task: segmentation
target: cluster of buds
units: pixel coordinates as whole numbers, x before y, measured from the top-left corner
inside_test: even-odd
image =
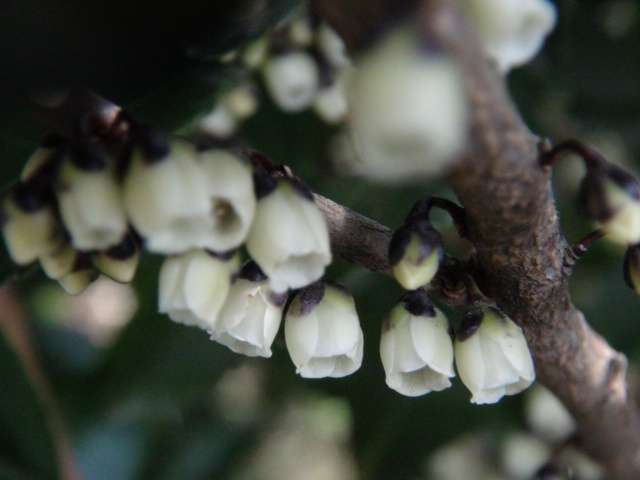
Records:
[[[461,236],[465,237],[464,210],[449,200],[432,196],[424,196],[412,208],[403,225],[394,232],[389,247],[389,260],[394,276],[401,285],[410,291],[403,296],[383,324],[380,351],[388,385],[403,395],[414,396],[451,387],[450,378],[454,376],[453,364],[454,358],[462,381],[472,393],[472,402],[478,404],[495,403],[504,396],[518,393],[530,385],[535,377],[532,359],[522,329],[501,310],[479,292],[470,277],[466,279],[470,309],[463,318],[455,335],[449,320],[430,301],[424,289],[437,274],[444,255],[441,236],[429,221],[430,210],[436,206],[450,214]]]
[[[302,9],[284,23],[251,43],[244,49],[232,52],[221,59],[226,62],[236,62],[241,72],[242,80],[227,88],[223,87],[215,106],[209,114],[202,119],[200,128],[210,136],[219,139],[229,139],[235,134],[241,122],[249,118],[258,110],[260,91],[259,85],[263,85],[274,104],[285,113],[298,113],[311,107],[324,122],[333,125],[342,122],[347,113],[347,103],[344,91],[344,86],[351,62],[342,40],[332,28],[312,15],[306,9]]]
[[[541,158],[541,165],[548,166],[557,163],[564,153],[575,153],[583,159],[587,172],[581,183],[579,194],[579,206],[593,223],[600,228],[569,248],[569,255],[577,259],[584,254],[589,246],[596,240],[606,235],[610,239],[628,246],[624,261],[624,278],[628,286],[640,294],[640,182],[630,173],[624,169],[607,161],[599,151],[575,141],[566,141],[545,152]]]

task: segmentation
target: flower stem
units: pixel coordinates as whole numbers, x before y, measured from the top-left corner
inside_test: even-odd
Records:
[[[582,158],[587,169],[601,168],[608,163],[602,154],[595,149],[575,140],[569,140],[560,143],[549,150],[542,152],[540,158],[540,165],[544,167],[549,166],[553,166],[563,159],[565,154],[570,153],[576,154]]]

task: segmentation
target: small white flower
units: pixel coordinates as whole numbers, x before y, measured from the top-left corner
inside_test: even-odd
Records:
[[[450,165],[465,148],[468,130],[468,107],[462,77],[457,63],[453,58],[440,51],[429,51],[419,45],[417,35],[409,28],[399,28],[386,35],[380,42],[359,61],[352,76],[348,90],[350,127],[361,164],[352,165],[355,171],[375,180],[387,182],[409,180],[438,172]]]
[[[481,41],[487,53],[496,61],[499,68],[502,72],[507,72],[511,69],[529,62],[540,50],[546,37],[554,27],[556,22],[556,8],[550,0],[467,0],[471,18],[475,24]]]
[[[255,85],[245,82],[236,86],[224,94],[220,101],[235,118],[239,120],[244,120],[254,115],[259,105]]]
[[[68,295],[78,295],[84,291],[98,277],[98,273],[95,268],[93,268],[86,254],[78,257],[72,271],[62,276],[58,280],[58,282]]]
[[[337,69],[345,68],[351,65],[351,60],[346,50],[346,47],[341,37],[326,23],[322,23],[318,28],[316,41],[317,41],[318,48],[330,65]]]
[[[465,315],[456,336],[454,349],[456,363],[460,377],[472,394],[471,402],[476,404],[495,403],[505,395],[517,394],[528,387],[535,378],[533,363],[522,329],[495,306],[484,306]]]
[[[308,285],[322,276],[325,268],[331,261],[328,230],[324,219],[309,190],[299,182],[284,178],[273,180],[272,190],[259,197],[254,220],[246,244],[248,250],[251,256],[269,278],[271,288],[277,292],[283,292],[288,288],[296,289]]]
[[[51,279],[58,280],[67,274],[72,272],[80,254],[73,246],[67,238],[61,234],[61,238],[58,243],[58,246],[50,251],[45,253],[39,257],[40,264],[45,274]]]
[[[341,83],[338,81],[320,89],[313,101],[313,108],[317,115],[324,121],[329,124],[338,124],[344,120],[348,111],[348,106],[346,96]]]
[[[55,188],[62,220],[71,237],[72,244],[79,250],[102,250],[117,244],[125,234],[128,225],[123,206],[120,189],[105,154],[96,146],[89,143],[83,143],[72,146],[69,153],[62,161],[55,184]]]
[[[128,283],[132,281],[138,266],[140,255],[140,249],[138,244],[131,234],[127,234],[122,241],[110,249],[92,254],[92,261],[95,267],[102,273],[114,280],[121,283]]]
[[[160,253],[180,253],[194,247],[201,247],[211,231],[213,220],[206,176],[197,160],[194,148],[187,143],[176,139],[169,141],[158,133],[149,130],[140,134],[142,140],[134,148],[128,172],[124,181],[123,191],[125,204],[128,215],[136,229],[144,238],[148,249]]]
[[[208,185],[210,206],[212,206],[212,231],[208,236],[203,246],[209,249],[220,252],[230,250],[239,246],[245,241],[252,223],[256,206],[256,202],[251,168],[248,163],[221,149],[211,149],[199,153],[198,157]]]
[[[566,408],[558,398],[549,390],[539,384],[535,384],[527,393],[525,399],[525,417],[527,424],[531,431],[539,437],[552,444],[559,444],[565,441],[574,433],[576,426],[575,422]]]
[[[267,58],[270,45],[269,40],[267,36],[262,36],[247,45],[242,54],[242,63],[246,66],[248,70],[256,70],[263,66]]]
[[[406,294],[392,310],[383,325],[380,347],[381,358],[386,375],[386,382],[389,387],[404,395],[411,396],[423,395],[432,391],[440,391],[451,386],[450,378],[455,376],[453,368],[453,347],[448,319],[429,300],[424,291],[418,290]]]
[[[395,231],[389,244],[389,259],[395,279],[406,289],[413,290],[429,283],[436,274],[443,256],[442,242],[439,233],[425,220],[406,222],[402,227]]]
[[[238,127],[238,119],[228,107],[226,104],[217,104],[212,111],[200,120],[200,125],[199,127],[201,131],[215,138],[226,139],[231,137],[235,134]]]
[[[297,368],[295,372],[306,378],[343,377],[356,371],[361,366],[363,351],[363,336],[353,298],[342,286],[328,282],[316,282],[298,292],[290,304],[285,320],[285,337],[288,350],[293,362]]]
[[[267,284],[267,278],[259,269],[255,263],[251,262],[243,268],[239,279],[232,285],[228,296],[219,315],[219,319],[212,333],[212,339],[226,346],[235,352],[250,356],[260,356],[268,358],[272,356],[271,347],[280,325],[284,307],[288,294],[284,293],[278,294],[272,291]]]
[[[318,68],[315,61],[308,53],[301,51],[295,51],[274,56],[267,61],[263,69],[263,74],[266,87],[274,103],[283,111],[292,113],[301,111],[310,106],[318,88]]]
[[[31,263],[41,256],[56,248],[59,241],[60,227],[54,210],[38,187],[27,184],[20,184],[5,195],[2,201],[2,231],[8,251],[13,261],[21,266]]]
[[[214,329],[220,311],[227,297],[231,283],[232,276],[237,272],[238,264],[238,255],[220,257],[211,254],[203,250],[193,249],[181,255],[166,258],[161,268],[159,280],[159,312],[168,314],[171,319],[179,323],[198,326],[206,330]]]

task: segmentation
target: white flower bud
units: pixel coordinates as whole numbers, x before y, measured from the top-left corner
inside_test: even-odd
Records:
[[[505,395],[517,394],[528,387],[535,378],[533,363],[522,329],[496,307],[486,306],[481,309],[475,310],[465,315],[458,331],[455,341],[455,358],[460,378],[472,394],[471,402],[476,404],[495,403]]]
[[[40,264],[45,274],[51,279],[58,280],[64,276],[72,272],[80,254],[73,246],[67,238],[65,236],[59,240],[58,246],[54,249],[45,253],[39,257]]]
[[[137,242],[131,234],[127,234],[118,244],[108,250],[96,253],[92,255],[92,261],[95,267],[102,273],[114,280],[121,283],[128,283],[132,281],[138,266],[140,255],[140,248]]]
[[[205,248],[219,252],[227,251],[239,246],[245,241],[252,223],[256,207],[256,203],[251,166],[232,154],[220,149],[211,149],[199,153],[198,157],[208,185],[209,193],[209,201],[213,211],[211,216],[212,230],[203,243]]]
[[[72,271],[64,275],[58,279],[58,282],[68,295],[78,295],[84,291],[98,277],[98,273],[95,268],[92,267],[91,264],[86,256],[80,256],[76,258],[76,263]]]
[[[337,69],[345,68],[351,65],[351,60],[346,50],[346,47],[341,37],[326,23],[322,23],[319,27],[317,33],[317,39],[316,39],[319,50],[330,65]]]
[[[263,69],[263,74],[266,87],[274,103],[283,111],[292,113],[301,111],[310,106],[318,89],[318,68],[315,61],[308,53],[301,51],[294,51],[271,57],[266,63]]]
[[[542,46],[546,37],[554,27],[556,22],[556,8],[550,0],[466,0],[473,21],[485,50],[495,61],[502,72],[506,72],[515,67],[525,64],[535,57]]]
[[[551,456],[550,448],[545,442],[530,434],[519,432],[508,434],[503,441],[501,462],[505,471],[512,480],[530,480],[536,478],[536,472],[546,464]]]
[[[246,82],[235,87],[223,95],[220,101],[223,106],[238,120],[244,120],[254,115],[259,105],[255,86]]]
[[[45,139],[40,147],[38,147],[28,159],[23,168],[19,179],[24,182],[30,179],[45,167],[45,165],[58,156],[61,149],[64,144],[64,140],[56,136],[50,136]]]
[[[117,244],[127,230],[127,222],[121,197],[121,192],[105,154],[96,146],[89,143],[82,143],[72,147],[68,155],[62,160],[55,184],[55,190],[63,223],[69,232],[73,246],[80,250],[102,250]]]
[[[149,250],[160,253],[180,253],[194,247],[201,247],[206,242],[212,228],[213,220],[206,176],[197,160],[194,148],[184,141],[173,140],[168,143],[166,137],[147,129],[139,145],[135,146],[123,188],[125,206],[131,222],[144,239]]]
[[[352,166],[355,171],[375,180],[391,182],[417,178],[438,172],[450,165],[465,148],[468,128],[468,107],[461,73],[455,59],[439,51],[430,51],[419,45],[417,34],[406,28],[400,28],[389,33],[370,51],[357,64],[348,89],[350,126],[361,164]]]
[[[322,276],[325,268],[331,261],[328,230],[323,216],[313,199],[311,192],[301,182],[280,178],[271,182],[268,193],[260,191],[254,220],[246,244],[249,253],[269,278],[271,288],[277,292],[282,292],[289,288],[295,289],[308,285]]]
[[[338,124],[344,120],[348,111],[348,106],[346,96],[343,90],[343,85],[338,81],[320,89],[313,101],[313,108],[317,115],[324,121],[329,124]]]
[[[44,197],[43,193],[38,188],[28,184],[20,184],[5,195],[2,201],[2,231],[9,254],[14,262],[20,265],[25,265],[34,261],[40,256],[56,248],[59,240],[60,227],[53,208]]]
[[[423,395],[432,391],[440,391],[451,386],[450,378],[455,376],[453,365],[453,347],[448,319],[429,300],[423,290],[418,290],[405,295],[392,310],[383,325],[380,347],[381,358],[386,375],[386,382],[389,387],[404,395],[411,396]]]
[[[214,329],[220,311],[227,297],[231,283],[232,276],[238,271],[238,255],[220,257],[212,255],[203,250],[194,249],[178,256],[166,258],[161,268],[159,280],[159,312],[168,314],[172,320],[188,325],[194,325],[206,330]]]
[[[330,282],[317,282],[299,291],[291,302],[285,318],[285,337],[288,350],[293,362],[297,368],[295,372],[306,378],[341,377],[351,374],[361,366],[363,351],[363,336],[353,298],[344,288]]]
[[[437,273],[444,254],[440,235],[427,220],[409,221],[394,232],[389,245],[389,260],[395,278],[403,287],[409,290],[414,290],[429,283]]]
[[[549,390],[539,384],[535,384],[527,393],[525,400],[525,418],[530,429],[539,437],[551,443],[560,443],[568,439],[575,432],[575,422],[566,408],[556,396]]]
[[[226,104],[218,104],[210,113],[200,120],[200,130],[205,133],[210,135],[215,138],[219,138],[224,139],[232,137],[235,134],[238,127],[238,119],[228,107]]]
[[[218,321],[212,333],[212,339],[226,346],[235,352],[250,356],[260,356],[268,358],[272,355],[271,346],[279,328],[287,297],[286,293],[277,294],[270,289],[267,284],[267,278],[259,269],[255,263],[251,262],[244,267],[239,279],[232,285],[227,298],[220,313]]]
[[[269,49],[269,40],[266,36],[262,36],[252,42],[247,46],[242,55],[242,63],[250,70],[256,70],[264,64],[267,58]]]
[[[618,166],[607,163],[600,167],[590,168],[581,185],[580,194],[580,204],[590,218],[601,225],[603,229],[612,240],[629,244],[635,244],[640,243],[640,185],[633,175]]]

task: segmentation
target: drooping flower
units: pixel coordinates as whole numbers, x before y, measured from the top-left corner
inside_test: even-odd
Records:
[[[278,293],[308,285],[322,276],[325,268],[331,261],[328,230],[325,221],[308,188],[300,181],[287,178],[271,179],[272,178],[257,179],[258,200],[255,217],[246,244],[247,248],[251,256],[269,278],[271,288]]]
[[[153,252],[169,254],[183,252],[191,248],[204,246],[213,223],[207,180],[197,160],[195,149],[185,141],[174,139],[169,139],[157,131],[140,126],[135,134],[137,142],[133,148],[128,171],[124,180],[123,191],[126,210],[133,225],[144,239],[146,247]]]
[[[635,177],[625,170],[608,162],[597,167],[589,169],[582,182],[580,192],[580,204],[590,218],[602,226],[603,230],[613,239],[620,242],[631,244],[640,243],[640,184]]]
[[[75,262],[70,272],[63,275],[57,279],[61,287],[70,295],[78,295],[84,291],[98,277],[98,273],[91,263],[88,254],[81,254],[76,257]]]
[[[411,180],[441,171],[455,161],[465,147],[468,128],[468,107],[461,72],[454,58],[434,47],[430,49],[421,44],[415,32],[403,26],[388,33],[357,63],[348,88],[349,110],[349,124],[360,162],[352,165],[354,171],[375,180],[389,182]]]
[[[78,262],[79,256],[82,255],[71,243],[67,236],[61,232],[57,246],[49,251],[39,256],[39,262],[45,274],[51,279],[58,280],[73,271],[74,267]]]
[[[466,0],[471,19],[475,25],[484,49],[495,60],[501,72],[507,72],[511,69],[529,62],[541,49],[545,39],[555,26],[556,20],[556,10],[552,2],[548,0]]]
[[[279,328],[288,293],[275,293],[268,286],[267,278],[255,263],[251,261],[244,266],[239,277],[232,285],[227,298],[219,315],[219,319],[212,333],[212,339],[226,346],[235,352],[250,356],[272,357],[271,346]]]
[[[361,366],[363,351],[363,336],[353,298],[344,288],[332,282],[319,281],[299,291],[291,302],[285,318],[285,337],[288,350],[293,362],[297,367],[296,372],[305,378],[343,377],[356,371]]]
[[[440,234],[426,219],[410,220],[394,232],[389,247],[389,260],[395,278],[406,289],[413,290],[427,284],[433,279],[437,272],[444,255]]]
[[[25,183],[20,183],[6,194],[2,200],[2,231],[9,254],[14,262],[20,265],[26,265],[57,247],[61,228],[50,198],[41,184]]]
[[[321,86],[313,101],[313,108],[317,115],[324,121],[329,124],[338,124],[344,120],[348,111],[348,106],[343,84],[339,80],[330,84]]]
[[[493,306],[484,306],[465,315],[456,336],[454,349],[456,364],[460,377],[472,394],[471,402],[477,404],[496,403],[505,395],[517,394],[528,387],[535,378],[533,363],[522,329],[499,309]]]
[[[263,68],[263,74],[266,87],[274,103],[283,111],[292,113],[301,111],[310,106],[318,88],[318,68],[314,59],[307,53],[303,51],[294,51],[273,56],[267,60]]]
[[[233,276],[237,273],[239,257],[236,252],[224,255],[215,255],[204,250],[194,249],[181,255],[166,258],[161,268],[159,280],[159,312],[167,314],[174,321],[188,325],[194,325],[206,330],[212,330],[215,326],[220,311],[227,297]]]
[[[104,251],[92,254],[92,261],[95,267],[102,273],[116,281],[122,283],[128,283],[132,281],[138,266],[140,255],[140,247],[137,240],[129,232],[118,244]]]
[[[58,201],[59,209],[63,222],[70,235],[73,246],[80,250],[102,250],[117,244],[127,231],[127,222],[121,197],[120,188],[116,182],[112,166],[104,152],[97,146],[85,140],[71,145],[68,153],[61,163],[55,183],[55,190]]]
[[[389,387],[406,396],[418,396],[434,391],[440,391],[451,386],[449,379],[455,375],[453,368],[453,347],[448,319],[430,301],[423,290],[417,290],[405,294],[392,310],[383,324],[380,348],[380,353],[386,376],[386,382]]]
[[[254,216],[256,203],[252,173],[250,165],[229,152],[219,149],[209,149],[199,153],[198,158],[208,184],[209,200],[212,207],[212,228],[210,233],[206,238],[203,246],[208,249],[220,252],[227,251],[240,246],[246,239]]]
[[[633,290],[640,295],[640,244],[638,244],[629,246],[625,254],[623,265],[623,270],[625,283]]]

